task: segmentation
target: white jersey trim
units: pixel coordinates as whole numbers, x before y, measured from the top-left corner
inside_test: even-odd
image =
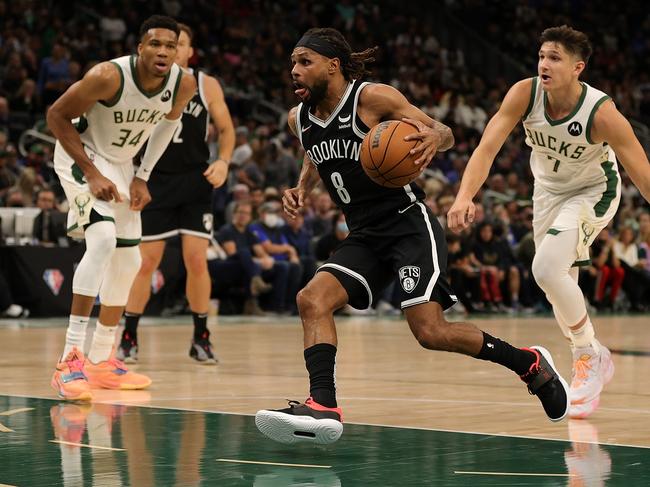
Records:
[[[353,105],[352,118],[352,128],[355,134],[362,139],[368,134],[364,132],[359,129],[356,124],[357,106],[359,97],[361,92],[365,87],[365,86],[371,84],[368,82],[364,82],[360,84],[360,85],[356,93],[355,92],[355,97]]]
[[[430,221],[427,214],[425,205],[420,202],[415,203],[420,207],[430,238],[432,255],[432,263],[434,267],[434,271],[430,279],[424,294],[421,296],[415,297],[401,302],[401,307],[402,309],[413,305],[420,304],[430,301],[431,295],[435,285],[441,272],[437,254],[437,247]]]
[[[297,108],[296,112],[295,123],[296,134],[299,139],[301,146],[304,148],[302,137],[302,128],[300,118],[303,105],[304,104],[300,103]]]
[[[343,96],[334,110],[329,116],[326,120],[319,119],[308,110],[308,116],[310,120],[318,125],[323,128],[326,128],[330,123],[338,114],[346,102],[350,94],[355,82],[353,81],[349,83],[347,88]]]
[[[141,240],[144,242],[153,241],[157,241],[162,240],[175,236],[179,234],[179,230],[177,229],[158,234],[154,235],[141,236]]]
[[[211,117],[209,109],[209,106],[205,97],[204,90],[204,79],[206,75],[201,71],[199,69],[197,84],[198,84],[197,89],[202,103],[207,113],[206,119],[205,134],[204,139],[207,143],[208,138],[209,128]]]
[[[366,309],[370,309],[373,303],[373,297],[371,289],[368,283],[364,277],[358,273],[350,269],[345,267],[338,264],[330,263],[326,263],[321,266],[317,269],[317,273],[321,269],[329,267],[340,271],[358,280],[365,288],[368,294],[369,299],[369,303]]]

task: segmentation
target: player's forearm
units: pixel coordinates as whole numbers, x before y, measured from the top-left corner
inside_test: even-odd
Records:
[[[433,119],[433,124],[430,126],[439,134],[441,142],[437,150],[439,152],[445,151],[449,149],[454,145],[455,141],[453,133],[451,128]]]
[[[221,127],[219,130],[219,138],[218,136],[219,150],[218,159],[229,162],[231,161],[235,145],[235,132],[232,124],[225,127]]]
[[[473,199],[473,198],[486,180],[489,174],[489,170],[491,166],[491,161],[479,146],[472,155],[465,169],[457,196],[458,199]]]
[[[162,156],[173,136],[176,129],[179,125],[180,121],[180,117],[175,119],[169,119],[164,117],[155,127],[148,141],[145,153],[141,161],[139,168],[135,176],[147,182],[158,160]]]
[[[305,195],[310,194],[319,182],[320,178],[318,171],[312,162],[308,158],[304,158],[303,164],[300,175],[298,181],[297,187],[304,190]]]
[[[85,152],[79,134],[71,122],[56,110],[51,107],[47,114],[47,123],[49,128],[66,152],[75,162],[86,176],[96,171],[96,168]]]

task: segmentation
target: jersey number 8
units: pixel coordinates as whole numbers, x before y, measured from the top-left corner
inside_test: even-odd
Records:
[[[333,172],[331,175],[331,180],[336,190],[338,195],[342,202],[346,204],[350,203],[351,199],[350,195],[346,188],[344,187],[344,183],[341,174],[338,172]]]

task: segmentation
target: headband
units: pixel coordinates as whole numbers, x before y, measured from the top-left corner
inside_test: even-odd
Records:
[[[320,54],[329,58],[339,58],[342,64],[349,60],[349,54],[338,48],[328,41],[319,37],[309,34],[305,34],[297,43],[294,47],[306,47]]]

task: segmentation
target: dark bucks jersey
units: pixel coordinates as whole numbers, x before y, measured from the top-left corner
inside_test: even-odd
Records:
[[[302,145],[310,159],[315,165],[324,184],[332,199],[345,215],[348,226],[354,230],[381,219],[389,214],[393,214],[424,198],[424,193],[414,182],[399,189],[385,188],[373,182],[364,172],[359,159],[362,140],[370,129],[358,117],[357,111],[358,97],[366,84],[356,80],[349,84],[337,107],[326,120],[319,119],[310,112],[308,106],[300,104],[296,116],[296,130]]]
[[[204,93],[203,83],[206,75],[200,71],[194,71],[194,75],[197,79],[197,91],[184,110],[180,124],[166,150],[155,166],[155,171],[166,173],[181,173],[191,170],[204,170],[209,157],[209,149],[207,143],[209,116],[208,107]]]

